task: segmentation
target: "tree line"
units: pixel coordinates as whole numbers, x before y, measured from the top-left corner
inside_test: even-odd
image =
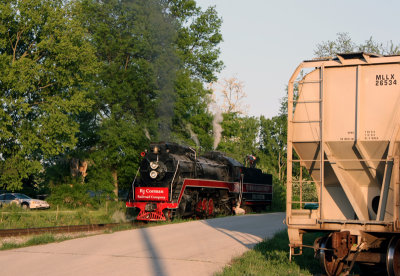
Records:
[[[89,191],[101,197],[109,197],[129,188],[137,169],[141,152],[153,141],[171,141],[195,147],[198,151],[220,150],[242,162],[247,154],[257,155],[258,166],[266,172],[273,174],[277,192],[281,194],[278,199],[284,198],[286,130],[286,103],[282,100],[280,113],[272,118],[247,116],[231,106],[218,113],[213,107],[212,89],[206,85],[217,81],[217,75],[223,67],[219,46],[222,40],[221,27],[222,21],[213,6],[202,10],[194,0],[34,0],[25,1],[5,0],[0,3],[0,88],[1,98],[0,119],[0,189],[11,191],[23,191],[29,194],[49,194],[62,203],[76,205],[85,204],[81,197]],[[317,45],[316,55],[329,55],[340,50],[352,51],[356,48],[365,51],[390,53],[398,52],[398,46],[377,44],[371,39],[361,45],[354,44],[347,34],[338,34],[338,40]]]
[[[208,110],[210,91],[202,84],[214,81],[223,64],[219,59],[219,44],[222,40],[220,29],[222,22],[213,7],[203,10],[192,0],[81,0],[77,1],[39,0],[20,1],[7,0],[0,2],[0,87],[1,99],[0,118],[0,188],[11,191],[23,190],[40,193],[64,193],[70,189],[79,189],[84,184],[84,189],[108,194],[127,187],[132,180],[142,151],[152,140],[173,140],[184,143],[190,137],[187,132],[188,124],[197,135],[205,148],[211,148],[212,142],[211,128],[212,116]]]

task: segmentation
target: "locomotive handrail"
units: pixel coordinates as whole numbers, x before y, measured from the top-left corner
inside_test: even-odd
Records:
[[[132,198],[134,201],[135,197],[134,199],[135,194],[135,190],[134,187],[135,189],[134,185],[138,175],[140,168],[140,166],[139,166],[136,174],[134,179],[132,183]]]
[[[170,186],[171,187],[170,190],[170,201],[172,201],[172,188],[175,177],[179,167],[180,161],[179,159],[177,165],[177,166],[172,180]]]
[[[239,206],[240,206],[242,201],[243,195],[243,188],[244,178],[244,174],[241,174],[240,178],[239,187]]]

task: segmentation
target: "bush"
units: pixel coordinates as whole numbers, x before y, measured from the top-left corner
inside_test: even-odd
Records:
[[[283,180],[279,180],[275,177],[273,177],[273,191],[272,206],[272,210],[277,211],[285,211],[286,209],[286,184]]]
[[[66,184],[56,186],[51,189],[51,195],[46,199],[50,204],[63,206],[71,208],[84,207],[89,207],[98,208],[106,199],[110,199],[112,197],[107,193],[96,192],[96,193],[90,192],[85,184],[79,184],[70,185]]]

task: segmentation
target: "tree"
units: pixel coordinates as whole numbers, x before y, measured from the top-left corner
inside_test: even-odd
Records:
[[[244,104],[244,100],[247,96],[244,90],[244,83],[236,77],[229,78],[225,78],[217,83],[217,88],[214,89],[219,95],[222,99],[222,103],[221,108],[223,113],[236,113],[244,115],[248,107],[248,106]],[[214,96],[217,97],[219,96]]]
[[[387,42],[385,47],[383,43],[375,42],[372,37],[371,37],[363,43],[357,44],[352,40],[348,33],[338,33],[336,40],[332,41],[327,41],[317,44],[314,54],[317,57],[333,57],[337,54],[343,53],[358,52],[356,51],[362,52],[391,55],[394,54],[400,54],[400,45],[394,45],[392,41]]]
[[[213,141],[210,134],[212,126],[212,116],[208,110],[208,106],[210,102],[210,96],[211,91],[204,89],[203,84],[198,80],[191,79],[189,72],[183,73],[184,72],[178,74],[175,87],[176,93],[176,100],[174,109],[173,126],[173,139],[178,142],[187,145],[194,146],[198,149],[203,150],[211,150]]]
[[[184,68],[190,72],[192,76],[208,83],[216,80],[216,72],[220,72],[223,67],[223,63],[219,60],[220,50],[218,46],[222,39],[221,28],[222,20],[218,15],[214,7],[210,7],[203,11],[196,4],[195,0],[167,0],[169,10],[172,16],[177,19],[179,25],[177,43],[178,55],[184,64]]]
[[[245,110],[244,99],[246,98],[246,94],[244,90],[244,86],[242,81],[235,77],[226,78],[216,84],[211,84],[210,86],[213,91],[212,109],[214,110],[215,116],[213,123],[214,127],[214,149],[224,152],[236,159],[243,162],[246,156],[258,152],[258,144],[257,140],[259,132],[259,122],[258,118],[245,116]],[[218,100],[222,100],[222,104],[218,104]],[[222,120],[214,120],[220,116]]]
[[[174,114],[172,128],[173,132],[172,139],[178,142],[194,146],[202,150],[210,150],[212,145],[212,115],[208,109],[211,91],[205,88],[202,83],[216,81],[216,73],[222,69],[223,64],[219,59],[220,52],[218,45],[222,40],[222,36],[220,30],[222,21],[218,16],[215,8],[210,7],[203,11],[197,5],[194,0],[167,0],[169,12],[176,20],[178,24],[176,46],[178,55],[182,64],[178,71],[175,86],[176,95],[174,109]]]
[[[55,0],[33,0],[29,1],[5,0],[0,3],[0,94],[1,103],[0,114],[2,123],[0,127],[0,186],[10,190],[18,190],[22,188],[22,182],[43,170],[43,166],[53,157],[75,147],[77,140],[75,135],[79,129],[79,125],[76,119],[80,113],[91,109],[92,103],[87,97],[92,87],[91,79],[96,72],[97,66],[93,48],[90,44],[86,32],[77,19],[74,6]]]
[[[286,173],[286,151],[287,129],[287,118],[286,114],[281,114],[268,119],[263,116],[260,117],[260,149],[263,154],[262,162],[264,167],[266,171],[277,176],[278,180],[283,181]]]
[[[236,113],[224,113],[223,116],[222,129],[223,129],[221,142],[219,144],[217,149],[228,154],[229,155],[239,161],[244,162],[247,155],[252,154],[257,155],[258,151],[258,144],[257,139],[259,132],[259,120],[254,117],[241,117]]]
[[[92,95],[96,103],[96,108],[88,120],[95,123],[95,128],[91,129],[96,133],[97,140],[93,141],[91,157],[94,161],[95,166],[91,170],[96,170],[96,166],[109,169],[114,179],[115,191],[117,195],[120,172],[127,172],[131,178],[134,173],[133,165],[138,163],[139,153],[147,143],[144,129],[149,130],[153,135],[157,132],[156,115],[160,116],[159,127],[160,132],[167,136],[171,125],[170,118],[172,117],[174,97],[173,88],[179,62],[173,45],[176,38],[175,21],[167,15],[162,5],[156,0],[123,1],[115,0],[82,0],[82,21],[92,36],[92,42],[96,50],[97,57],[102,64],[97,80],[98,87],[96,93]],[[130,183],[131,179],[122,183]]]
[[[134,169],[139,161],[139,154],[148,143],[148,138],[154,139],[182,141],[190,144],[196,136],[204,148],[209,148],[211,143],[208,133],[211,126],[211,117],[207,108],[209,91],[203,87],[202,81],[215,79],[215,73],[222,65],[218,60],[219,50],[216,46],[222,39],[219,31],[220,21],[214,9],[210,8],[203,12],[194,1],[139,0],[135,1],[121,0],[81,0],[82,15],[81,20],[90,32],[97,56],[102,65],[97,80],[97,92],[92,95],[96,108],[82,120],[82,125],[89,126],[80,133],[81,150],[89,148],[95,165],[89,170],[94,171],[98,167],[107,168],[113,176],[116,190],[119,183],[126,187],[131,183]],[[88,180],[93,179],[88,171]]]

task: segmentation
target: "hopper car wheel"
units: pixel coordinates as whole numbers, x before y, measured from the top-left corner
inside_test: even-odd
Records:
[[[386,264],[388,273],[389,276],[400,276],[400,238],[398,237],[394,237],[390,240],[387,252],[386,260]]]
[[[319,260],[321,268],[323,269],[326,275],[331,276],[340,275],[344,268],[344,262],[341,260],[335,257],[332,250],[325,250],[331,248],[331,237],[329,236],[325,236],[320,240],[319,244],[321,249],[319,249]]]

